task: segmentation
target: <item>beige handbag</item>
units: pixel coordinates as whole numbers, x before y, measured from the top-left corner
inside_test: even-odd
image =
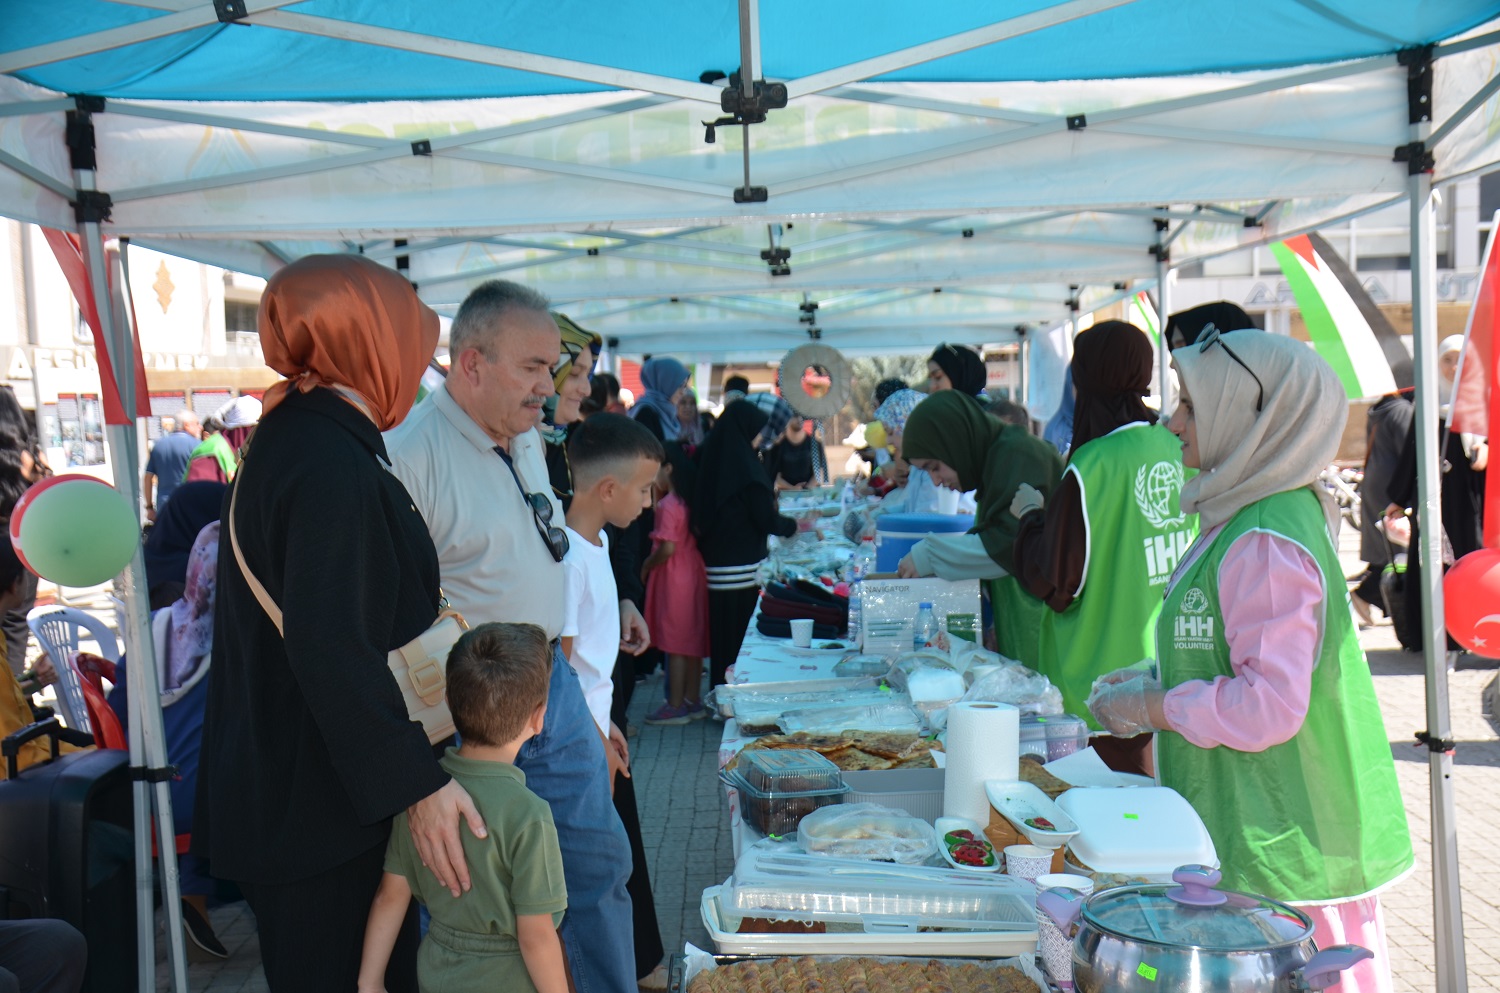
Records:
[[[455,728],[446,699],[446,661],[451,648],[468,627],[461,614],[448,608],[446,599],[439,599],[442,610],[433,625],[410,642],[388,653],[388,666],[395,679],[411,718],[421,723],[429,741],[435,743],[453,735]],[[235,558],[253,594],[284,638],[283,613],[248,567],[238,542],[235,521],[239,484],[237,480],[231,500],[229,534]]]

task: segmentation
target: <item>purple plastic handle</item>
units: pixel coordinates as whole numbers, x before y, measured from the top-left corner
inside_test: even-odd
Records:
[[[1228,899],[1226,895],[1214,889],[1222,879],[1222,873],[1209,866],[1194,864],[1179,867],[1173,874],[1173,881],[1181,885],[1167,891],[1165,896],[1181,905],[1199,907],[1214,907],[1223,905]]]
[[[1084,897],[1080,891],[1057,887],[1040,892],[1037,897],[1037,907],[1050,918],[1057,927],[1066,934],[1081,913]]]
[[[1361,946],[1347,944],[1330,947],[1316,953],[1310,961],[1302,967],[1303,980],[1309,990],[1322,990],[1339,981],[1342,972],[1365,960],[1373,958],[1373,952]]]

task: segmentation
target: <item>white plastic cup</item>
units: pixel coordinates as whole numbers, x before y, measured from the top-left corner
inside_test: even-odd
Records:
[[[1013,877],[1022,879],[1034,885],[1037,879],[1043,875],[1049,873],[1052,863],[1053,851],[1030,845],[1012,845],[1004,848],[1005,862],[1005,872]]]
[[[813,619],[793,619],[789,621],[793,645],[800,648],[810,648],[812,642],[814,623]]]
[[[1091,895],[1094,891],[1094,882],[1090,877],[1069,873],[1052,873],[1048,872],[1036,878],[1035,884],[1039,893],[1047,889],[1060,888],[1079,891],[1085,897]]]

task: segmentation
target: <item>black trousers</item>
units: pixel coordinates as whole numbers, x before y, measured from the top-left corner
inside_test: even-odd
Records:
[[[370,906],[382,876],[386,845],[381,844],[341,865],[313,877],[286,884],[240,883],[242,892],[255,915],[267,985],[273,993],[326,993],[355,990]],[[386,987],[389,993],[417,993],[416,956],[419,939],[415,901],[411,904],[386,973]]]
[[[754,614],[760,592],[757,587],[744,589],[709,590],[709,621],[711,686],[717,686],[726,682],[725,672],[737,659],[749,623]]]
[[[632,857],[632,872],[627,882],[627,890],[632,901],[632,913],[634,928],[634,949],[637,979],[641,979],[650,974],[662,960],[665,952],[656,913],[636,802],[633,780],[617,776],[613,798],[614,806],[624,825],[630,845]]]
[[[60,919],[0,920],[0,993],[77,993],[83,983],[87,958],[87,946],[84,935]]]

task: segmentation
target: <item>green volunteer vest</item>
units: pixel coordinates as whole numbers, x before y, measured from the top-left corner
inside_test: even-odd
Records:
[[[996,647],[1000,654],[1035,669],[1040,661],[1040,633],[1043,615],[1049,611],[1043,602],[1028,593],[1014,577],[1008,575],[1001,578],[988,581],[996,640]]]
[[[1363,896],[1400,877],[1414,862],[1403,803],[1371,676],[1350,616],[1344,576],[1318,500],[1308,487],[1267,497],[1239,511],[1167,593],[1156,631],[1163,686],[1232,675],[1217,580],[1222,559],[1237,538],[1252,531],[1268,532],[1296,542],[1318,562],[1329,596],[1324,603],[1324,635],[1313,675],[1309,708],[1302,729],[1290,740],[1257,753],[1194,746],[1177,733],[1163,732],[1157,735],[1157,768],[1161,783],[1179,791],[1202,817],[1218,851],[1226,886],[1286,901],[1327,902]]]
[[[1037,667],[1062,693],[1066,712],[1084,717],[1095,730],[1101,729],[1085,705],[1094,680],[1104,674],[1154,656],[1155,626],[1167,582],[1197,535],[1197,516],[1183,514],[1178,501],[1185,476],[1179,440],[1164,428],[1139,422],[1087,443],[1073,454],[1065,474],[1074,474],[1083,495],[1087,543],[1085,574],[1072,602],[1062,614],[1046,608],[1040,619],[1040,649]]]
[[[190,454],[189,463],[198,458],[212,456],[217,460],[226,477],[232,481],[235,472],[236,462],[235,452],[221,434],[215,433],[203,439]],[[184,470],[184,482],[188,472]]]

